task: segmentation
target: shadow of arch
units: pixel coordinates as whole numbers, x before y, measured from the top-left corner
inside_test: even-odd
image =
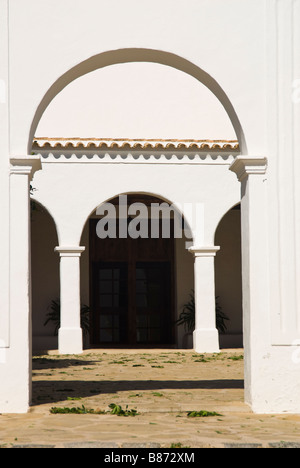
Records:
[[[151,62],[171,67],[183,72],[193,77],[207,87],[219,100],[228,114],[238,139],[242,154],[247,154],[247,147],[244,133],[240,121],[232,104],[225,92],[213,77],[196,65],[184,58],[172,53],[158,50],[134,48],[129,49],[121,49],[104,52],[89,58],[73,67],[60,77],[49,89],[41,101],[36,111],[30,130],[28,145],[28,155],[32,150],[32,144],[38,124],[44,112],[54,98],[59,93],[69,84],[78,78],[96,70],[102,68],[117,64],[135,62]]]

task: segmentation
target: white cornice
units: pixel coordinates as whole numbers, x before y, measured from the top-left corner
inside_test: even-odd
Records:
[[[41,160],[40,156],[36,155],[34,156],[21,156],[11,157],[10,160],[11,167],[10,170],[10,174],[21,174],[30,176],[31,180],[36,172],[42,169]]]
[[[251,174],[265,174],[267,170],[268,163],[267,158],[263,157],[239,156],[238,155],[231,165],[229,169],[236,174],[239,181],[241,182],[243,179]]]

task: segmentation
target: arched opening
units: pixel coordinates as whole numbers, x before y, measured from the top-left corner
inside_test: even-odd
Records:
[[[142,273],[139,270],[148,268],[144,267],[139,269],[136,265],[141,266],[151,262],[145,256],[138,259],[134,257],[137,251],[136,247],[130,247],[130,242],[138,244],[138,239],[130,239],[125,246],[122,247],[123,237],[117,238],[109,239],[111,245],[109,245],[108,239],[102,239],[99,243],[92,240],[90,236],[91,231],[95,232],[98,224],[94,213],[89,220],[83,234],[84,240],[81,245],[89,246],[88,255],[86,253],[82,255],[82,264],[85,265],[85,270],[81,277],[82,288],[81,299],[83,303],[88,304],[91,310],[90,317],[93,330],[90,334],[91,344],[96,346],[106,344],[111,339],[113,345],[117,344],[122,345],[122,342],[132,346],[140,343],[153,344],[179,345],[180,339],[176,338],[176,331],[166,330],[166,326],[161,325],[160,329],[165,329],[166,333],[164,337],[157,335],[157,339],[149,339],[150,333],[148,327],[144,335],[148,337],[143,339],[139,337],[136,331],[138,327],[137,310],[138,306],[137,302],[139,299],[136,292],[138,285],[137,275]],[[122,49],[124,50],[112,51],[95,56],[76,66],[58,79],[45,95],[38,108],[32,125],[31,134],[32,138],[45,111],[53,100],[58,96],[60,92],[79,79],[97,71],[103,72],[104,69],[112,69],[116,70],[116,67],[135,64],[139,66],[147,64],[155,66],[157,70],[160,68],[169,69],[187,77],[205,86],[207,91],[218,101],[218,105],[222,108],[223,114],[232,126],[240,144],[240,149],[245,153],[245,141],[242,129],[232,104],[229,100],[226,94],[215,80],[211,76],[195,65],[184,59],[176,55],[159,51],[140,49]],[[106,299],[111,303],[117,295],[114,291],[114,285],[117,281],[114,276],[114,270],[118,268],[111,268],[109,273],[99,270],[99,266],[102,261],[109,270],[109,263],[114,266],[118,263],[122,264],[116,273],[118,276],[123,275],[127,293],[122,296],[122,301],[126,304],[124,313],[128,318],[131,313],[131,322],[127,326],[125,337],[120,337],[119,329],[120,317],[115,318],[109,317],[99,318],[94,310],[100,300],[96,298],[95,291],[101,282],[99,277],[102,277],[102,288],[105,283],[104,278],[105,274],[110,275],[111,284],[107,279],[107,285],[108,290],[113,291],[108,299],[109,293],[104,291],[98,294],[103,295],[102,302]],[[182,308],[187,301],[194,287],[193,281],[189,283],[189,287],[184,290],[181,298],[177,295],[180,288],[179,281],[177,281],[175,289],[175,273],[173,273],[173,279],[168,273],[162,273],[162,280],[167,277],[169,278],[169,283],[164,285],[160,283],[160,291],[173,290],[173,297],[171,294],[163,299],[170,310],[167,321],[174,323],[179,314],[177,308]],[[171,236],[163,247],[161,256],[156,258],[157,262],[161,267],[164,259],[170,270],[177,273],[181,270],[174,267],[175,264],[174,255],[167,258],[166,253],[168,250],[177,253],[177,247],[180,241],[176,239],[172,247]],[[136,166],[134,170],[128,171],[127,176],[131,178],[136,171],[136,180],[148,178],[145,191],[160,193],[160,189],[156,190],[156,186],[149,177],[149,169],[146,165],[141,167]],[[114,193],[118,193],[119,190],[124,190],[124,181],[120,178],[124,176],[124,171],[116,177],[116,170],[112,171],[110,175],[115,185]],[[142,250],[144,255],[147,250],[152,254],[158,246],[158,239],[147,239],[148,243]],[[197,204],[199,194],[198,192],[199,178],[191,190],[198,193],[192,197],[192,203]],[[102,324],[105,319],[112,325],[108,327],[110,338],[104,334]],[[189,256],[187,250],[183,250],[190,263],[192,272],[193,257]],[[197,234],[198,244],[200,239],[204,238],[201,227]],[[224,167],[218,166],[218,175],[221,170],[228,171],[228,167],[224,163]],[[173,188],[173,192],[170,197],[175,200],[178,192]],[[150,244],[150,240],[157,243],[156,247],[151,248]],[[74,238],[73,234],[67,233],[66,239]],[[95,268],[98,268],[98,274],[93,271],[93,264],[96,264]],[[155,113],[151,112],[153,122],[157,117]],[[64,230],[68,231],[72,228],[70,219],[68,217],[70,226]],[[51,167],[59,172],[59,165]],[[130,182],[125,185],[125,192],[130,186]],[[137,186],[137,191],[143,186],[140,182]],[[161,273],[158,264],[156,276]],[[182,283],[185,283],[185,274],[181,277]],[[180,139],[181,135],[177,132],[174,136]],[[156,259],[151,258],[153,268]],[[130,263],[133,266],[130,272],[128,266]],[[121,157],[126,158],[127,156],[125,151]],[[158,172],[153,175],[159,180]],[[144,273],[146,277],[151,276],[151,273]],[[78,201],[82,204],[80,208],[82,211],[84,202]],[[110,155],[112,163],[115,155]],[[120,138],[121,135],[117,132],[115,136]],[[61,155],[57,154],[55,158],[59,159]],[[129,259],[129,250],[133,252]],[[137,112],[137,120],[141,117]],[[186,191],[190,192],[190,187],[187,187]],[[192,275],[188,275],[188,283]],[[146,113],[144,108],[141,116]],[[118,80],[123,75],[118,74]],[[157,295],[163,298],[163,293]],[[78,243],[77,237],[74,247]],[[119,241],[119,248],[115,247]],[[115,313],[109,315],[118,315],[116,311]],[[205,193],[200,196],[205,198]],[[90,206],[95,206],[93,201]],[[113,255],[114,248],[117,252]],[[81,221],[78,225],[81,229]],[[145,242],[146,245],[146,239],[140,239]],[[70,146],[67,145],[67,152]],[[149,323],[149,316],[146,321]],[[136,146],[132,144],[132,149]],[[214,159],[212,157],[211,166]],[[88,169],[83,164],[83,168]],[[124,270],[119,270],[122,266]],[[67,223],[63,220],[62,224]],[[70,155],[65,156],[68,159]],[[166,156],[167,161],[170,158]],[[143,167],[143,171],[139,169]],[[107,246],[103,245],[107,242]],[[66,246],[62,243],[62,247]],[[125,260],[125,252],[127,256]],[[108,254],[106,258],[104,254]],[[176,288],[176,295],[174,292]],[[203,170],[201,176],[203,176]]]
[[[224,322],[225,326],[224,330],[220,332],[220,348],[243,348],[243,322],[242,299],[242,281],[241,258],[241,218],[240,203],[226,213],[220,222],[216,230],[215,237],[215,245],[220,246],[220,250],[215,260],[215,282],[217,306],[217,311],[226,317]]]
[[[31,201],[31,267],[32,289],[32,343],[33,351],[40,351],[44,350],[57,349],[57,335],[55,332],[58,316],[52,316],[52,320],[45,326],[49,313],[51,313],[51,306],[55,311],[55,304],[59,303],[60,292],[59,271],[59,260],[57,255],[54,255],[54,249],[58,244],[58,237],[55,223],[52,217],[44,206],[33,199]]]
[[[46,138],[87,137],[100,137],[107,139],[123,138],[135,140],[151,139],[158,140],[180,139],[185,140],[236,140],[236,135],[232,123],[220,101],[204,84],[188,74],[165,65],[154,63],[129,62],[99,69],[78,78],[70,84],[54,98],[43,114],[35,133],[35,137]]]
[[[231,122],[240,145],[241,150],[243,154],[247,154],[245,137],[240,122],[233,106],[225,92],[213,77],[196,65],[185,59],[177,55],[167,52],[149,49],[121,49],[102,53],[92,57],[70,69],[55,82],[47,92],[41,101],[37,109],[32,123],[29,137],[28,148],[29,154],[31,153],[33,140],[40,121],[45,111],[56,96],[71,83],[81,77],[94,71],[115,65],[133,63],[149,63],[160,64],[182,72],[194,78],[208,88],[219,101],[225,110]],[[177,137],[182,138],[182,134]]]
[[[182,347],[184,340],[183,332],[176,324],[180,311],[193,287],[193,260],[187,249],[192,239],[189,228],[183,221],[182,214],[172,205],[154,195],[135,193],[121,195],[99,206],[90,216],[83,230],[81,244],[86,246],[86,253],[82,256],[81,269],[81,296],[90,306],[90,319],[89,346],[94,348],[101,347]]]

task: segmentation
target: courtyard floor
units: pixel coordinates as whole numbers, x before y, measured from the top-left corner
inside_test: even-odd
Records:
[[[52,352],[47,355],[33,357],[33,404],[27,415],[0,415],[0,446],[4,448],[21,447],[92,448],[143,447],[232,447],[249,446],[270,447],[300,447],[300,415],[254,415],[244,402],[243,361],[243,350],[228,350],[212,355],[200,355],[188,350],[90,350],[81,355],[60,356]],[[128,412],[128,416],[111,414],[111,403]],[[204,417],[202,411],[214,414]],[[188,412],[196,412],[192,416],[188,416]],[[85,414],[75,414],[80,411]]]

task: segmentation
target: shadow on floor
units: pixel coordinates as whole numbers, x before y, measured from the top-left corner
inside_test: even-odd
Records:
[[[81,398],[90,397],[94,395],[115,394],[118,392],[135,391],[175,390],[183,390],[236,389],[244,389],[244,380],[213,380],[181,381],[160,381],[156,380],[146,381],[141,381],[137,380],[131,381],[122,380],[116,381],[102,381],[37,381],[33,382],[33,405],[38,405],[55,402],[64,401],[69,397],[74,398]]]
[[[34,358],[32,362],[32,367],[33,371],[35,370],[58,369],[69,368],[81,366],[88,366],[97,365],[101,360],[97,361],[93,360],[94,361],[84,360],[79,360],[71,358],[65,359],[38,358]]]

